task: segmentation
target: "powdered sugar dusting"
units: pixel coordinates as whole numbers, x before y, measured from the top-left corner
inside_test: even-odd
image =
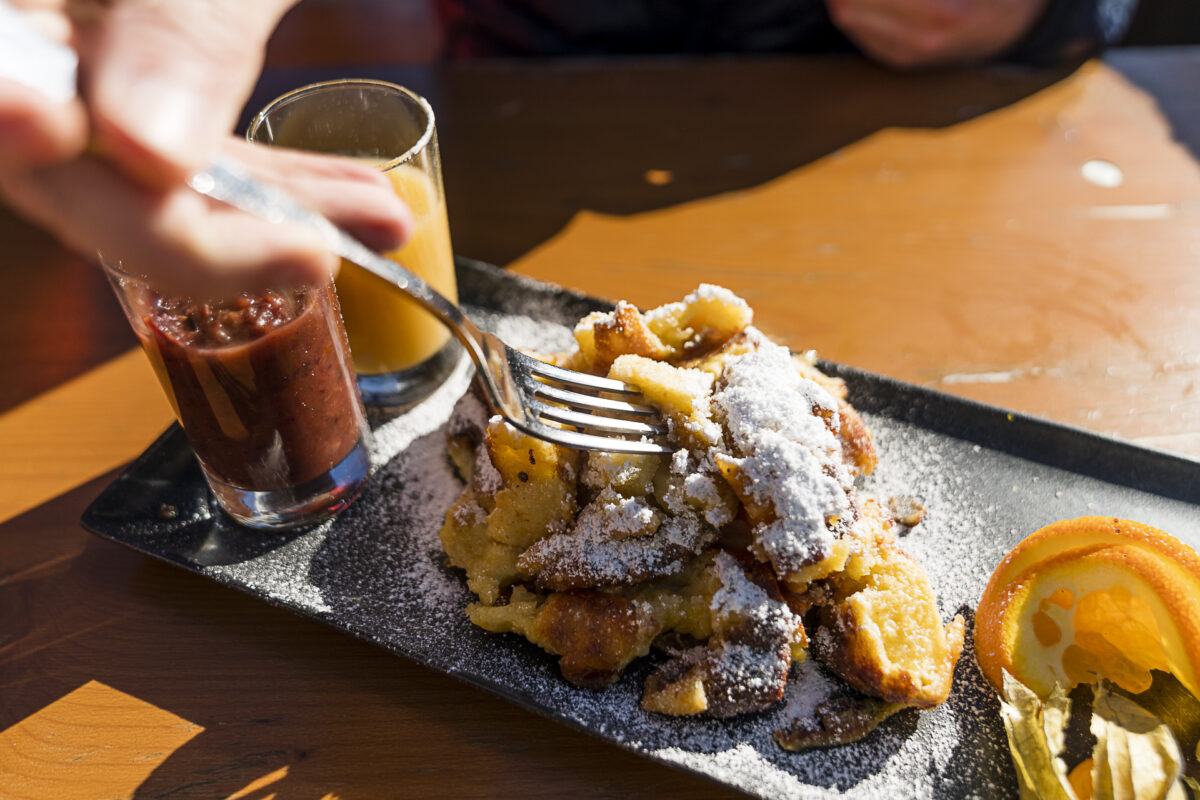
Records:
[[[724,782],[741,787],[753,787],[751,792],[760,797],[789,798],[816,798],[830,796],[813,787],[807,787],[794,776],[780,769],[763,758],[761,754],[747,743],[740,743],[726,750],[712,753],[698,753],[676,747],[661,748],[652,752],[656,758],[681,765],[717,778]]]
[[[718,478],[710,473],[694,473],[684,476],[683,486],[685,499],[691,503],[703,509],[705,520],[715,527],[719,527],[732,521],[734,516],[730,506],[725,503],[719,489]]]
[[[644,536],[653,532],[658,526],[660,515],[641,497],[624,497],[607,487],[578,515],[574,529],[574,535],[590,538],[627,538],[631,536]]]
[[[688,305],[693,304],[700,300],[713,301],[721,305],[735,307],[745,311],[751,320],[752,312],[745,300],[728,289],[718,285],[703,283],[698,286],[696,290],[686,296],[682,301],[666,304],[647,311],[644,316],[648,321],[664,319],[684,310]]]
[[[820,703],[832,695],[836,687],[832,681],[814,660],[810,659],[795,667],[785,694],[785,715],[787,719],[805,719],[811,717]]]
[[[850,508],[847,493],[854,483],[840,456],[840,446],[833,430],[838,429],[836,400],[817,384],[798,375],[788,350],[763,339],[756,351],[730,359],[722,376],[724,386],[712,397],[715,412],[726,428],[736,459],[731,459],[749,481],[749,492],[757,502],[773,511],[774,518],[754,534],[779,574],[791,573],[831,552],[833,537],[826,524],[826,518],[842,516]]]
[[[331,612],[331,608],[320,591],[307,578],[307,567],[324,542],[333,523],[327,521],[288,543],[257,558],[232,564],[207,567],[206,572],[219,580],[231,581],[256,589],[272,599],[285,604],[299,607],[312,612]],[[297,569],[303,570],[302,575],[296,576]]]
[[[674,574],[682,568],[684,559],[698,552],[716,539],[716,530],[705,524],[693,513],[665,518],[650,506],[646,498],[626,498],[607,488],[582,509],[570,530],[538,540],[523,554],[519,563],[549,586],[559,588],[640,583],[650,577]]]
[[[863,414],[864,420],[873,432],[880,465],[878,472],[862,481],[861,493],[886,501],[889,497],[904,496],[918,498],[927,511],[924,520],[899,541],[904,550],[920,562],[937,590],[945,619],[961,608],[974,608],[993,569],[1013,545],[1032,530],[1004,525],[1002,505],[982,494],[969,465],[976,448],[907,424],[870,414]],[[997,535],[980,535],[986,531]]]
[[[466,390],[475,371],[469,360],[463,357],[447,379],[431,396],[408,412],[396,418],[375,425],[373,429],[374,445],[372,455],[372,466],[376,468],[386,464],[418,438],[444,426],[456,401]]]
[[[797,636],[800,620],[783,601],[770,599],[765,590],[748,579],[735,559],[723,550],[714,557],[713,566],[721,586],[714,594],[710,603],[717,638],[722,640],[718,646],[715,669],[722,677],[725,684],[735,687],[738,692],[762,693],[764,698],[777,697],[781,682],[785,682],[790,663],[789,646]],[[736,639],[728,638],[724,633],[737,627]]]
[[[477,447],[474,463],[473,484],[475,490],[485,496],[494,497],[503,487],[503,477],[495,466],[486,447]]]
[[[672,514],[681,514],[693,510],[700,512],[706,522],[715,527],[719,527],[731,521],[736,511],[736,505],[728,501],[726,495],[728,491],[727,484],[720,475],[713,456],[724,448],[719,446],[700,450],[678,449],[671,455],[670,474],[675,478],[661,498],[665,506]]]
[[[575,344],[572,328],[524,316],[516,316],[477,306],[464,305],[464,310],[477,325],[494,333],[510,346],[520,349],[542,354],[559,352],[571,349]]]
[[[799,620],[784,603],[771,600],[764,589],[746,578],[741,567],[729,553],[721,550],[714,559],[714,568],[721,585],[713,595],[710,605],[719,626],[728,618],[753,620],[757,625],[774,631],[789,639],[799,624]]]
[[[718,445],[721,441],[722,429],[712,418],[710,393],[714,380],[713,375],[698,369],[686,368],[678,368],[675,375],[679,381],[681,391],[693,398],[693,411],[682,423],[683,427],[690,432],[692,439],[710,445]],[[676,439],[681,438],[673,431],[678,421],[674,418],[669,416],[668,421],[672,437]]]

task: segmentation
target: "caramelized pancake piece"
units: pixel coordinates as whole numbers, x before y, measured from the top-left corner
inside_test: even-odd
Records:
[[[664,305],[647,312],[645,316],[648,327],[670,351],[666,359],[674,362],[693,358],[718,349],[749,326],[753,318],[753,312],[744,300],[726,289],[710,284],[701,284],[696,291],[688,295],[680,302]]]
[[[714,380],[721,379],[727,361],[733,357],[753,352],[757,349],[757,338],[752,339],[747,332],[743,332],[728,341],[720,348],[701,357],[687,360],[679,363],[680,367],[702,371],[713,376]]]
[[[517,566],[518,558],[530,545],[554,531],[565,530],[576,515],[575,487],[579,456],[577,452],[520,434],[497,417],[488,422],[483,441],[471,465],[472,485],[454,504],[439,535],[451,566],[463,568],[467,574],[469,587],[486,603],[496,602],[504,588],[523,576]]]
[[[721,442],[721,428],[712,418],[709,396],[714,381],[710,374],[697,370],[677,367],[636,355],[621,355],[612,365],[607,377],[638,385],[646,402],[656,408],[666,420],[670,429],[670,438],[688,448],[707,448]]]
[[[843,452],[844,461],[856,475],[870,475],[877,464],[877,456],[870,430],[855,409],[846,401],[847,389],[843,379],[826,375],[815,366],[815,353],[809,353],[793,356],[793,363],[801,377],[813,381],[837,400],[839,426],[837,433]]]
[[[838,400],[845,400],[848,394],[844,379],[827,375],[816,366],[816,354],[812,350],[805,353],[793,356],[793,364],[801,376],[816,383]]]
[[[828,418],[838,420],[836,432],[843,451],[843,460],[855,475],[867,475],[872,473],[877,463],[877,457],[870,431],[856,410],[845,400],[847,392],[844,380],[823,374],[813,363],[814,355],[792,355],[792,363],[800,377],[814,383],[833,397],[837,404],[837,416]],[[762,342],[768,341],[753,328],[728,341],[718,350],[704,357],[685,362],[681,365],[710,373],[717,379],[723,375],[726,364],[731,358],[756,351]]]
[[[843,461],[856,475],[867,475],[872,474],[877,464],[877,456],[872,437],[868,428],[857,411],[844,400],[838,399],[838,417],[839,423],[838,436],[843,452]]]
[[[707,638],[712,633],[712,618],[708,603],[718,587],[710,574],[711,555],[703,555],[671,579],[647,583],[626,592],[610,592],[590,590],[560,591],[543,596],[516,585],[506,605],[471,604],[467,613],[473,623],[491,632],[519,634],[548,652],[561,656],[560,668],[567,681],[588,688],[599,688],[612,681],[631,660],[647,653],[655,637],[665,631],[676,631],[698,638]]]
[[[576,339],[580,346],[580,354],[584,359],[579,366],[596,374],[604,375],[620,355],[631,354],[661,361],[668,358],[671,351],[647,325],[641,313],[631,304],[621,301],[610,314],[596,313],[584,318],[575,330]]]
[[[572,683],[587,688],[601,688],[611,682],[630,661],[649,652],[651,643],[660,630],[660,624],[647,607],[620,596],[591,590],[553,593],[546,597],[535,595],[520,587],[515,587],[508,606],[473,605],[469,612],[472,622],[490,631],[518,633],[549,652],[560,655],[560,668],[564,677]]]
[[[605,375],[617,358],[623,355],[636,355],[659,361],[678,362],[715,350],[746,329],[752,319],[752,311],[742,299],[725,289],[707,284],[703,284],[680,302],[662,306],[643,315],[633,306],[623,301],[618,302],[613,312],[596,312],[583,318],[574,330],[578,350],[565,362],[571,369]]]
[[[748,578],[736,560],[728,553],[718,552],[710,569],[720,586],[711,599],[713,634],[704,645],[686,650],[651,674],[645,683],[642,704],[646,710],[673,715],[693,715],[703,713],[717,717],[726,717],[765,709],[781,699],[793,657],[804,658],[804,633],[800,621],[782,600],[769,575],[758,576],[774,590],[770,592]]]
[[[665,460],[662,456],[652,455],[625,454],[593,451],[584,454],[584,465],[580,483],[586,488],[597,491],[610,488],[627,497],[644,496],[653,492],[653,479]]]
[[[948,627],[942,625],[933,590],[921,566],[896,546],[890,531],[891,519],[876,502],[868,503],[853,535],[862,544],[859,552],[848,560],[845,571],[832,578],[834,597],[821,610],[822,630],[815,640],[819,656],[832,671],[857,690],[888,702],[929,709],[945,701],[950,691],[955,666],[963,644],[964,620],[958,615]]]
[[[553,531],[565,529],[575,517],[575,476],[577,472],[578,452],[520,433],[495,417],[488,427],[485,443],[489,459],[498,474],[501,487],[493,499],[495,509],[488,515],[487,528],[489,537],[496,541],[524,549]]]
[[[828,747],[856,742],[868,735],[883,721],[906,707],[901,704],[884,701],[852,691],[837,694],[819,703],[809,715],[792,720],[784,727],[773,732],[777,743],[786,750],[798,752],[817,747]]]
[[[839,426],[837,399],[814,383],[799,375],[786,348],[763,341],[756,351],[729,359],[712,402],[714,414],[725,430],[725,437],[732,454],[716,456],[722,472],[742,502],[752,524],[753,548],[759,559],[770,562],[779,578],[796,588],[809,579],[800,577],[802,569],[835,556],[834,546],[838,533],[836,522],[853,513],[853,475],[843,462],[842,449],[835,433]]]
[[[475,476],[475,462],[481,456],[479,452],[485,436],[490,414],[483,399],[477,394],[474,386],[456,404],[447,425],[448,453],[460,477],[468,484],[472,484]]]
[[[719,528],[733,521],[737,513],[738,503],[736,495],[722,478],[715,460],[710,453],[680,449],[673,453],[669,463],[658,471],[653,478],[653,492],[659,506],[668,512],[677,515],[698,514],[712,526]]]
[[[679,572],[685,563],[716,540],[717,531],[694,514],[663,517],[662,513],[643,498],[625,498],[607,488],[582,510],[574,524],[567,532],[550,536],[537,542],[521,555],[517,563],[520,570],[533,578],[538,588],[557,590],[619,585],[634,585],[650,579]]]

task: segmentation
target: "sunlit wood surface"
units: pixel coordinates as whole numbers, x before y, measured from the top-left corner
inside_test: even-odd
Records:
[[[1200,456],[1200,403],[1195,382],[1200,373],[1200,277],[1200,169],[1192,153],[1176,141],[1155,100],[1105,64],[1089,64],[1068,79],[999,111],[940,130],[884,129],[760,186],[629,217],[581,212],[565,231],[513,265],[520,272],[608,296],[619,294],[644,308],[674,299],[703,279],[730,287],[750,300],[761,326],[799,348],[898,378],[1150,444]],[[673,177],[648,171],[647,180]]]
[[[743,293],[758,310],[758,324],[795,346],[918,383],[1194,455],[1200,455],[1200,271],[1200,174],[1193,150],[1200,142],[1200,55],[1188,50],[1123,55],[1070,74],[987,70],[897,77],[852,59],[779,59],[375,69],[370,73],[412,84],[432,98],[439,115],[452,227],[458,251],[547,280],[647,305],[676,298],[702,280],[722,283]],[[83,508],[170,418],[109,291],[90,268],[12,217],[0,216],[7,292],[0,294],[0,556],[0,798],[137,798],[618,797],[724,797],[725,790],[610,747],[337,633],[87,535],[76,523]],[[302,82],[336,75],[312,70],[272,70],[253,103]]]

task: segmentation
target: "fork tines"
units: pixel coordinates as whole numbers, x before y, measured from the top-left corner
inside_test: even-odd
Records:
[[[670,448],[646,439],[664,436],[668,429],[653,407],[634,401],[642,399],[638,387],[615,380],[564,369],[531,358],[526,368],[534,379],[529,392],[536,398],[528,404],[541,421],[573,426],[577,431],[547,426],[563,444],[588,449],[640,453],[670,453]],[[618,436],[639,437],[635,439],[615,438]],[[560,434],[571,434],[565,440]]]

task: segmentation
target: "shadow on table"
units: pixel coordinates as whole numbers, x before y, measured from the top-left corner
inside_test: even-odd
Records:
[[[405,84],[428,96],[437,111],[448,205],[456,251],[491,263],[505,265],[550,238],[581,209],[628,215],[759,185],[888,127],[943,128],[1021,100],[1070,74],[1070,69],[1040,70],[1003,66],[907,73],[886,70],[855,56],[792,57],[482,62],[433,67],[391,67],[271,70],[264,77],[247,108],[256,109],[281,92],[306,83],[338,77],[375,77]]]
[[[195,567],[214,567],[241,564],[272,552],[306,535],[306,530],[257,530],[250,534],[222,511],[206,484],[199,464],[178,423],[169,426],[137,461],[119,474],[98,500],[87,509],[81,520],[84,527],[169,560]]]
[[[162,665],[140,672],[127,668],[113,685],[207,728],[173,753],[132,794],[138,800],[184,797],[303,800],[334,796],[342,800],[429,796],[430,787],[443,784],[461,797],[546,796],[547,786],[563,786],[563,796],[590,798],[640,796],[646,786],[661,786],[660,796],[722,798],[735,796],[697,778],[670,771],[533,715],[513,713],[507,704],[386,652],[232,592],[219,592],[223,600],[217,608],[196,608],[187,598],[191,587],[210,598],[216,594],[208,581],[148,563],[137,587],[162,604],[161,579],[178,575],[185,591],[167,609],[189,633],[167,660],[178,665],[196,661],[190,673],[159,681]],[[229,701],[189,696],[186,688],[200,680],[222,681],[220,658],[203,648],[203,640],[219,645],[233,661],[253,659],[263,668],[257,675],[237,669],[238,684],[229,688]],[[197,668],[210,670],[207,680],[195,672]]]

